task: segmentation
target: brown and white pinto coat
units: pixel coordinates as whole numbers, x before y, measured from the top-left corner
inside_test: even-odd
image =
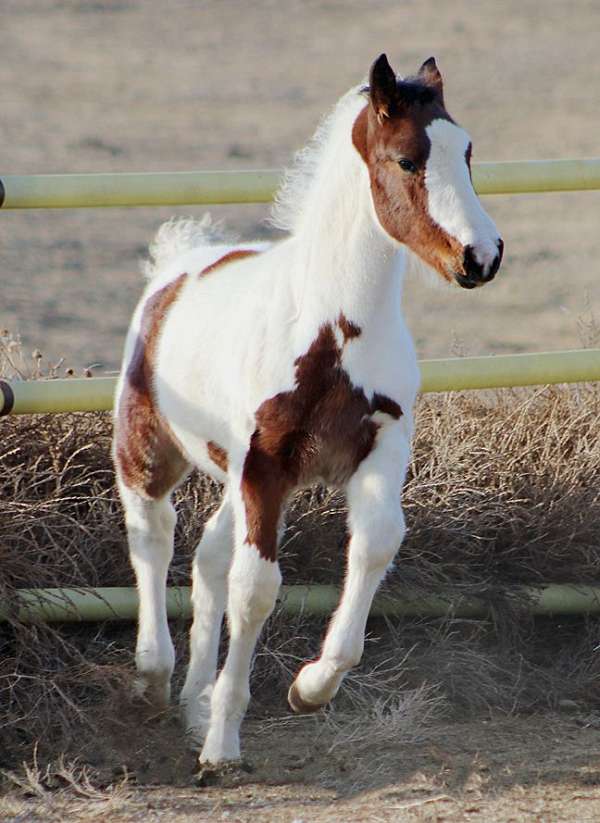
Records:
[[[348,567],[342,599],[327,632],[319,659],[303,667],[290,688],[289,701],[294,711],[313,711],[333,698],[346,671],[359,661],[371,600],[406,531],[400,497],[410,450],[414,401],[419,381],[415,352],[401,313],[402,275],[415,255],[444,278],[470,288],[492,279],[500,263],[503,244],[472,190],[469,165],[470,141],[445,110],[441,78],[432,58],[413,79],[398,80],[383,55],[371,68],[369,87],[352,90],[340,101],[283,186],[274,216],[291,236],[270,247],[254,243],[238,247],[216,242],[209,223],[178,222],[162,227],[153,248],[150,282],[134,316],[127,340],[116,400],[114,456],[140,598],[137,652],[138,688],[159,703],[168,701],[174,657],[165,610],[166,575],[172,553],[175,516],[169,494],[195,465],[225,484],[223,503],[207,524],[194,558],[190,665],[181,697],[189,732],[203,743],[201,760],[214,763],[239,758],[239,729],[249,698],[249,673],[256,639],[274,605],[281,580],[276,554],[287,500],[295,489],[319,480],[345,490],[349,509]],[[230,639],[227,660],[217,679],[217,650],[226,606]]]

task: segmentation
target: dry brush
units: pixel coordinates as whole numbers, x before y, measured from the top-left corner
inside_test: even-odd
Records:
[[[576,387],[430,396],[419,401],[413,457],[404,497],[409,533],[385,586],[415,593],[460,593],[481,596],[491,604],[493,620],[406,620],[393,623],[373,622],[364,665],[337,702],[344,713],[359,705],[364,716],[365,683],[374,689],[373,722],[397,721],[402,690],[415,690],[415,705],[423,705],[421,688],[431,689],[432,706],[444,701],[447,711],[509,710],[553,706],[568,698],[590,708],[598,701],[597,620],[534,620],[527,615],[519,585],[552,582],[600,583],[598,528],[600,521],[600,446],[597,438],[600,389],[589,384]],[[133,585],[110,457],[111,422],[107,414],[17,417],[3,420],[0,460],[0,599],[14,603],[14,590],[24,587]],[[0,762],[9,767],[42,738],[46,749],[86,752],[85,740],[94,741],[107,705],[125,700],[131,674],[132,625],[24,626],[13,620],[0,627]],[[337,494],[315,486],[292,501],[281,553],[285,583],[338,582],[343,574],[345,536],[343,500]],[[285,685],[301,661],[317,652],[323,623],[303,616],[291,619],[276,613],[269,623],[255,662],[256,715],[283,714]],[[170,584],[188,585],[191,554],[207,517],[218,501],[220,489],[204,476],[193,475],[175,495],[179,515]],[[180,661],[185,655],[185,624],[174,625]],[[388,672],[379,681],[367,672]]]

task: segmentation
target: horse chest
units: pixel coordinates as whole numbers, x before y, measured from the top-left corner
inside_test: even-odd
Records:
[[[348,322],[340,319],[339,326],[344,332],[344,344],[340,344],[332,324],[324,324],[306,353],[296,359],[295,366],[295,385],[292,390],[279,393],[263,402],[255,413],[256,427],[250,443],[248,462],[254,464],[258,461],[272,478],[277,477],[288,490],[320,479],[331,485],[343,485],[375,446],[379,424],[373,417],[379,411],[397,420],[403,412],[395,401],[376,393],[369,399],[361,386],[355,385],[342,365],[342,346],[361,332],[355,326],[350,336]]]

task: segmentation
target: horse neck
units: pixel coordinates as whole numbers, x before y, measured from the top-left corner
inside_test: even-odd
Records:
[[[346,317],[363,325],[381,320],[382,312],[393,306],[396,314],[401,297],[402,267],[397,245],[385,234],[378,224],[372,201],[367,168],[347,135],[346,140],[330,147],[325,154],[324,172],[314,183],[294,233],[297,261],[294,271],[293,289],[298,315],[309,323],[316,318],[335,319],[342,311]]]

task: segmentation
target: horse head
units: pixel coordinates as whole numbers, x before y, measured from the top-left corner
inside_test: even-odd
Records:
[[[352,140],[368,168],[373,205],[379,225],[391,238],[407,246],[446,280],[470,289],[492,280],[499,269],[503,251],[503,243],[493,222],[483,208],[473,188],[470,165],[472,145],[469,135],[451,117],[445,108],[442,77],[433,58],[427,59],[414,77],[399,80],[384,54],[370,68],[368,102],[354,123]]]

